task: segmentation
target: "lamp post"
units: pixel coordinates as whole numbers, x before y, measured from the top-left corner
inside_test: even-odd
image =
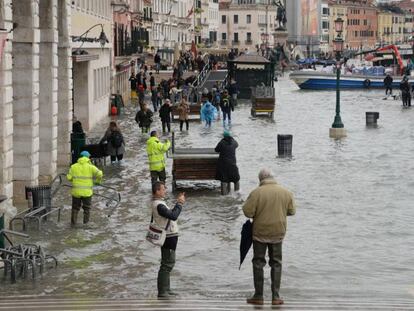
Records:
[[[102,48],[104,47],[106,43],[109,43],[109,41],[104,31],[104,25],[99,23],[92,26],[82,34],[79,36],[72,36],[72,42],[99,42]],[[101,27],[101,32],[98,38],[91,38],[87,37],[88,33],[93,29],[99,26]]]
[[[343,24],[344,21],[339,17],[335,21],[335,30],[337,33],[337,37],[333,40],[334,50],[336,54],[336,58],[337,62],[336,67],[336,112],[334,121],[330,130],[330,137],[335,138],[341,138],[346,136],[346,132],[344,128],[344,124],[342,122],[340,114],[340,83],[341,61],[341,54],[343,50],[344,42],[342,38]]]

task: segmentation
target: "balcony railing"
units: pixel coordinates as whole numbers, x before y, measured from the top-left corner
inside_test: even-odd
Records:
[[[220,43],[222,45],[227,45],[227,42],[229,41],[225,40],[221,40]]]
[[[240,43],[240,41],[236,40],[238,41],[233,40],[232,43],[232,45],[239,45]]]
[[[251,45],[252,44],[252,40],[248,40],[250,39],[246,40],[245,41],[246,46],[247,45]]]

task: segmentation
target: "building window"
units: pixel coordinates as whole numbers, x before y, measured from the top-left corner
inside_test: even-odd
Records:
[[[222,24],[226,24],[226,15],[222,15]]]
[[[239,42],[238,33],[234,33],[234,40],[232,41],[236,42]]]
[[[249,14],[247,15],[246,16],[246,22],[247,24],[251,24],[251,15]]]
[[[322,29],[329,29],[329,22],[327,21],[322,21]]]
[[[233,20],[234,24],[238,24],[238,15],[234,15],[234,19]]]
[[[226,33],[222,33],[222,37],[221,35],[223,41],[225,41],[227,38],[227,34]]]
[[[252,40],[251,32],[247,32],[246,36],[246,40],[247,42],[251,42]]]

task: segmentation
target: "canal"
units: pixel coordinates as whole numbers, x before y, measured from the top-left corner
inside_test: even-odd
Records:
[[[297,205],[297,215],[288,219],[288,231],[284,244],[282,287],[281,294],[285,299],[344,298],[414,299],[414,272],[412,265],[414,250],[413,236],[414,208],[414,143],[414,109],[402,109],[400,101],[383,100],[383,91],[342,91],[342,117],[348,136],[340,142],[329,138],[329,129],[333,121],[335,111],[335,93],[330,91],[299,91],[293,83],[286,78],[276,84],[277,105],[274,122],[264,118],[251,119],[249,103],[241,103],[234,111],[232,133],[240,145],[237,155],[241,178],[241,191],[222,197],[217,183],[186,184],[187,203],[179,220],[181,233],[177,251],[177,264],[172,276],[172,287],[184,297],[197,297],[244,298],[251,294],[253,289],[250,252],[243,266],[238,270],[240,230],[245,218],[241,210],[243,202],[258,182],[257,175],[260,168],[267,167],[274,171],[277,181],[294,192]],[[143,240],[150,217],[148,203],[150,199],[150,183],[145,151],[146,137],[142,136],[134,120],[135,110],[128,107],[119,122],[127,141],[127,151],[122,165],[109,165],[104,168],[105,184],[118,188],[122,195],[122,203],[109,219],[104,204],[95,200],[96,204],[92,211],[92,225],[74,230],[69,227],[70,197],[61,193],[56,205],[66,205],[62,222],[50,225],[40,233],[35,230],[30,231],[31,241],[41,244],[59,259],[59,268],[46,272],[41,279],[21,281],[14,285],[0,280],[0,296],[25,295],[85,295],[89,297],[134,298],[154,298],[156,294],[156,278],[160,255],[158,250]],[[197,122],[190,122],[190,133],[177,133],[176,147],[214,147],[221,138],[223,129],[219,121],[209,130]],[[293,134],[293,157],[288,159],[277,158],[277,134]],[[365,128],[365,111],[379,111],[378,128]],[[107,119],[89,135],[101,136],[107,124]],[[266,297],[270,297],[269,277],[265,286]],[[173,201],[174,195],[169,192],[169,202]],[[155,121],[160,129],[158,116]],[[178,124],[172,126],[178,132]]]

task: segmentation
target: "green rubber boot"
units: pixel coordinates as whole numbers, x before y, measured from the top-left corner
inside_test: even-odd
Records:
[[[169,296],[168,292],[169,284],[169,272],[165,271],[164,271],[160,269],[158,273],[157,285],[158,293],[158,298],[167,299],[168,299]]]

